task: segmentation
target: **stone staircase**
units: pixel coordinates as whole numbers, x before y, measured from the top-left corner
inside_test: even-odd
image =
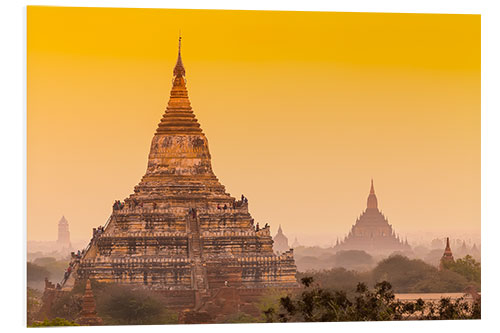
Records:
[[[188,227],[188,242],[189,256],[193,263],[192,270],[192,288],[197,291],[204,293],[208,288],[208,283],[207,276],[202,253],[202,246],[200,237],[199,226],[199,222],[198,218],[191,215],[191,212],[187,217]]]

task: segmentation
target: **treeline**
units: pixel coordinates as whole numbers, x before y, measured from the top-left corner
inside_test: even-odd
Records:
[[[439,302],[426,302],[421,299],[403,302],[396,299],[391,284],[386,281],[376,283],[371,291],[364,282],[357,284],[353,295],[348,295],[345,291],[322,288],[314,282],[314,277],[303,277],[301,281],[305,288],[300,292],[293,295],[289,295],[279,298],[279,306],[269,307],[264,313],[267,322],[317,322],[352,321],[382,321],[405,320],[439,320],[462,319],[481,319],[481,308],[480,299],[470,303],[461,298],[454,300],[447,298],[441,298]]]
[[[64,270],[68,267],[69,260],[58,260],[52,257],[43,257],[35,259],[33,262],[27,262],[27,278],[28,286],[35,289],[42,290],[44,289],[44,279],[47,278],[52,281],[59,282],[62,278],[64,274]]]
[[[449,264],[442,270],[419,259],[412,259],[399,255],[394,255],[379,262],[372,270],[361,272],[340,267],[327,270],[306,272],[297,274],[298,280],[310,276],[323,288],[328,288],[353,292],[359,282],[371,285],[383,281],[389,281],[395,293],[432,293],[463,292],[468,286],[480,291],[481,284],[481,273],[480,263],[476,262],[470,255]]]

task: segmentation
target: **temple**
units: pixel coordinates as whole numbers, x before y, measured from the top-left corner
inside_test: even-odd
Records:
[[[288,244],[288,238],[284,235],[280,224],[277,233],[273,239],[274,243],[273,244],[273,248],[274,250],[277,254],[286,252],[286,251],[290,250],[290,248]]]
[[[395,233],[392,227],[388,222],[387,218],[379,211],[377,198],[375,194],[374,186],[372,179],[370,191],[367,201],[367,208],[356,221],[347,237],[342,241],[337,240],[334,250],[338,251],[349,250],[362,250],[371,254],[388,254],[399,251],[403,252],[412,250],[411,249],[406,239],[404,242]]]
[[[454,262],[454,258],[451,249],[449,239],[449,237],[447,237],[446,240],[446,246],[442,257],[440,261],[440,269],[442,269],[446,268],[446,265]]]
[[[69,228],[69,224],[67,220],[63,215],[62,217],[58,223],[58,235],[57,244],[59,249],[64,251],[65,250],[69,252],[71,248],[70,235]]]
[[[87,280],[85,291],[82,302],[82,308],[76,321],[79,325],[84,326],[89,326],[102,325],[103,323],[102,319],[97,315],[96,309],[96,305],[94,297],[91,287],[90,280]]]
[[[67,289],[79,281],[90,280],[139,286],[165,293],[172,306],[180,309],[208,307],[221,289],[233,287],[240,303],[251,302],[258,295],[264,294],[267,288],[297,288],[296,269],[292,250],[285,251],[279,255],[274,254],[269,225],[259,229],[249,212],[248,199],[243,196],[238,200],[228,194],[213,172],[207,138],[203,132],[193,112],[186,87],[185,69],[181,60],[180,37],[178,59],[173,71],[173,83],[168,104],[152,139],[146,172],[130,196],[123,201],[115,201],[113,211],[108,221],[103,227],[95,228],[92,240],[82,255],[75,255],[72,273],[64,281],[63,289]]]

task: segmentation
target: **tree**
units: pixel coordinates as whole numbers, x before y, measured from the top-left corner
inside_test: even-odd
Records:
[[[445,263],[444,267],[465,277],[468,281],[473,282],[480,285],[481,279],[481,264],[474,259],[471,255],[466,255],[464,258],[458,259],[454,262]]]
[[[34,320],[35,314],[38,312],[41,305],[41,299],[42,293],[34,289],[28,287],[27,290],[27,321],[29,326]]]
[[[420,299],[414,302],[401,302],[396,300],[390,283],[386,281],[376,283],[373,290],[369,290],[364,283],[359,283],[355,289],[356,296],[350,298],[345,291],[338,291],[319,288],[311,277],[301,279],[305,289],[297,295],[288,295],[280,299],[280,310],[268,309],[264,314],[268,322],[303,322],[346,321],[368,321],[418,319],[480,319],[480,301],[475,303],[471,306],[461,298],[453,302],[448,298],[442,298],[437,305],[430,302],[426,303]]]
[[[44,279],[49,277],[50,275],[49,271],[45,268],[36,264],[35,264],[28,262],[27,265],[27,278],[28,282],[33,282],[44,281]]]
[[[373,258],[369,254],[364,251],[356,250],[349,250],[345,251],[340,251],[335,254],[334,259],[336,267],[343,267],[347,269],[357,267],[367,267],[373,264]]]
[[[175,314],[168,312],[165,306],[165,299],[161,296],[153,292],[143,289],[134,289],[130,287],[121,285],[110,285],[102,289],[94,292],[96,299],[97,311],[106,324],[119,325],[135,325],[168,324],[177,323],[177,317]]]

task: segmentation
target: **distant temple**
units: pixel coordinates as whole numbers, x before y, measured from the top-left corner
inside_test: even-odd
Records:
[[[377,199],[372,179],[370,192],[367,201],[367,208],[356,221],[348,235],[343,241],[337,241],[334,251],[351,250],[362,250],[368,253],[390,253],[398,251],[402,252],[412,250],[407,241],[403,241],[395,233],[392,227],[388,222],[387,218],[379,211]]]
[[[73,254],[73,270],[63,283],[63,289],[67,290],[76,282],[89,279],[97,281],[132,285],[137,287],[153,289],[166,295],[170,306],[179,309],[201,309],[220,304],[220,294],[230,295],[239,305],[228,310],[243,309],[246,304],[253,302],[269,288],[298,288],[293,251],[286,249],[279,255],[274,254],[270,227],[259,228],[250,214],[248,208],[248,199],[242,195],[239,201],[228,194],[213,172],[207,138],[200,127],[191,107],[186,87],[185,72],[181,57],[179,37],[179,54],[174,70],[169,102],[151,142],[146,172],[132,194],[122,202],[118,200],[113,204],[113,211],[106,225],[94,229],[93,238],[83,254]]]
[[[288,238],[284,235],[280,224],[279,228],[273,240],[274,241],[273,246],[274,251],[277,253],[283,253],[289,250],[290,248],[288,244]]]
[[[296,236],[295,239],[292,245],[292,249],[293,247],[294,249],[300,247],[301,245],[298,240]]]
[[[452,253],[450,245],[449,239],[447,236],[446,241],[446,246],[442,257],[440,261],[440,269],[444,269],[446,265],[446,264],[455,262],[454,261],[454,258]]]
[[[69,228],[69,224],[65,217],[63,215],[62,217],[58,223],[58,234],[57,243],[58,247],[62,250],[70,250],[71,248],[70,235]]]

